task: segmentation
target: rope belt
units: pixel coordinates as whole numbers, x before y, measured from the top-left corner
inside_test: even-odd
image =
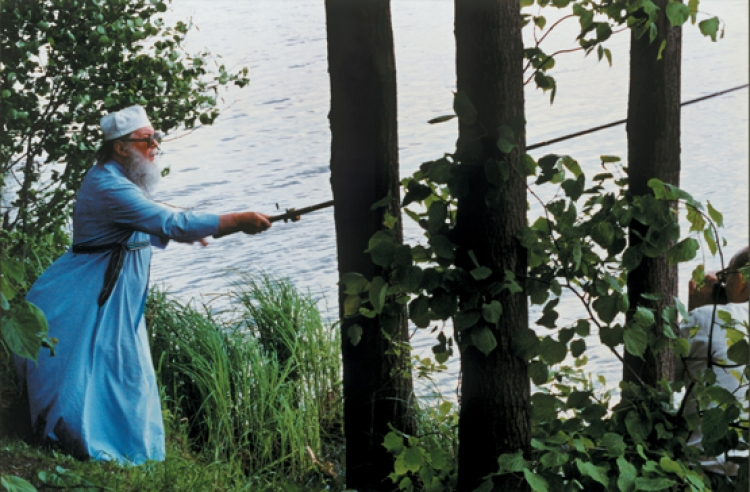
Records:
[[[98,305],[101,306],[107,301],[111,294],[122,270],[127,252],[143,249],[151,246],[149,241],[126,243],[115,243],[100,245],[72,245],[72,251],[76,254],[91,254],[109,252],[110,256],[104,278],[104,284],[98,298]]]

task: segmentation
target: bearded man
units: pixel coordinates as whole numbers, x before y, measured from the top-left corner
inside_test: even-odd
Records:
[[[161,176],[155,161],[158,139],[143,107],[132,106],[101,118],[104,142],[96,154],[97,162],[87,174],[78,193],[73,215],[73,246],[40,277],[26,297],[46,314],[50,336],[59,340],[54,357],[40,357],[37,363],[16,357],[16,369],[28,392],[32,426],[38,438],[59,443],[68,452],[81,459],[89,458],[139,464],[147,460],[164,460],[165,442],[160,400],[143,317],[147,294],[152,245],[163,249],[170,240],[188,243],[199,241],[205,245],[206,236],[219,237],[237,232],[256,234],[272,226],[264,214],[249,212],[219,215],[177,211],[155,203],[151,198],[152,189]]]

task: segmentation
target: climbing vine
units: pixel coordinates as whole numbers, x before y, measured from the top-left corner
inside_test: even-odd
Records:
[[[527,153],[516,168],[505,158],[518,144],[523,130],[501,126],[494,152],[482,152],[483,141],[422,164],[417,172],[403,180],[402,212],[416,222],[423,231],[423,240],[413,245],[399,245],[394,232],[385,229],[372,236],[367,252],[384,273],[371,279],[352,272],[340,278],[346,293],[344,314],[351,317],[381,317],[383,329],[396,322],[400,307],[406,304],[412,325],[435,334],[434,357],[441,364],[454,354],[455,347],[472,345],[487,355],[498,348],[493,329],[504,310],[499,296],[505,291],[524,292],[540,314],[533,329],[519,328],[514,332],[512,350],[528,361],[528,375],[536,387],[531,399],[533,428],[532,453],[500,456],[497,474],[510,474],[533,490],[701,490],[734,488],[737,479],[722,477],[712,484],[701,469],[698,448],[687,444],[692,431],[703,429],[702,448],[712,456],[725,456],[746,446],[748,429],[746,394],[750,377],[747,369],[748,327],[717,310],[730,344],[728,364],[741,385],[734,395],[713,385],[716,376],[710,370],[696,376],[694,384],[662,381],[657,387],[624,383],[617,401],[601,379],[595,382],[587,373],[587,340],[596,337],[622,363],[624,351],[642,358],[648,350],[657,354],[668,347],[679,357],[687,357],[690,342],[678,333],[690,317],[680,301],[658,312],[627,296],[627,276],[647,257],[666,256],[672,264],[693,261],[701,247],[713,256],[725,245],[717,234],[724,217],[709,203],[704,205],[683,190],[654,179],[648,183],[653,193],[636,197],[627,192],[627,173],[617,156],[601,156],[601,171],[589,177],[571,156],[550,154],[536,160]],[[528,276],[519,279],[510,271],[495,271],[469,251],[470,262],[459,262],[454,234],[457,200],[469,194],[469,169],[482,169],[487,188],[485,204],[498,210],[507,198],[503,188],[514,173],[528,180],[528,195],[535,203],[529,210],[542,210],[517,237],[527,252]],[[538,6],[572,7],[572,14],[551,25],[550,30],[569,17],[580,20],[579,49],[612,62],[611,52],[603,44],[622,26],[655,41],[659,8],[651,0],[583,2],[537,0]],[[446,475],[439,446],[428,436],[407,436],[395,431],[387,436],[384,445],[394,456],[397,465],[391,478],[403,490],[451,490],[455,468]],[[526,50],[527,78],[554,98],[557,88],[549,72],[561,52],[546,54],[540,46],[545,34]],[[670,27],[698,21],[698,1],[668,3],[665,11]],[[476,124],[477,110],[464,93],[457,92],[454,101],[454,113],[429,121],[436,124],[458,116],[464,126]],[[724,32],[719,19],[711,17],[697,23],[701,32],[715,41]],[[629,247],[626,234],[635,222],[645,225],[642,243]],[[578,303],[580,315],[573,322],[560,320],[559,306]],[[545,16],[525,14],[525,22],[541,32],[546,26]],[[349,330],[349,343],[359,343],[363,328],[355,323]],[[687,236],[681,235],[678,201],[690,226]],[[697,411],[688,413],[680,402],[692,397],[699,402]],[[691,274],[699,285],[705,280],[702,264]],[[386,214],[385,227],[392,227],[396,219]],[[648,301],[660,298],[660,292],[643,295]],[[746,459],[737,476],[747,477]],[[388,196],[372,207],[386,207]],[[630,322],[624,319],[629,309],[635,312]],[[493,489],[489,479],[482,488]]]

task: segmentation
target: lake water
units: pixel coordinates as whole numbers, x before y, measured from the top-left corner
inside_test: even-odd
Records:
[[[250,86],[222,92],[224,110],[215,124],[164,144],[162,162],[172,170],[156,195],[159,200],[200,211],[221,212],[253,210],[274,214],[277,206],[298,208],[332,199],[329,179],[330,135],[325,10],[323,0],[213,0],[176,0],[165,16],[168,23],[191,18],[200,30],[189,33],[186,52],[207,49],[222,56],[222,64],[249,67]],[[337,316],[337,268],[332,208],[308,215],[296,223],[279,223],[260,236],[235,235],[211,242],[209,247],[174,245],[155,254],[151,279],[183,299],[210,299],[228,289],[236,271],[264,271],[291,279],[300,288],[321,299],[321,311],[332,319]],[[421,163],[453,151],[458,129],[453,121],[439,125],[426,124],[428,119],[452,112],[452,92],[455,88],[453,2],[448,0],[392,0],[392,14],[397,69],[400,166],[403,177],[413,173]],[[682,114],[682,187],[701,200],[707,200],[724,213],[728,255],[748,243],[748,89],[683,108]],[[552,107],[547,94],[526,86],[527,144],[533,143],[625,118],[627,105],[629,33],[616,34],[608,45],[613,54],[613,67],[579,52],[560,56],[554,71],[559,91]],[[744,0],[702,0],[701,9],[725,21],[725,38],[715,43],[700,35],[696,25],[684,27],[682,101],[748,83],[748,2]],[[534,151],[535,158],[548,153],[569,154],[578,160],[589,177],[598,171],[600,154],[627,156],[625,127],[621,126]],[[613,385],[620,379],[621,366],[593,334],[588,340],[590,365]],[[549,37],[547,51],[573,47],[574,21],[564,24]],[[456,388],[458,359],[451,359],[448,373],[439,379],[440,389],[449,394]],[[417,332],[412,341],[420,352],[429,353],[432,338]],[[406,240],[420,240],[419,228],[407,224]],[[701,255],[694,263],[680,270],[683,285]],[[577,312],[574,307],[560,314],[563,319],[573,320]],[[717,268],[718,260],[707,257],[708,268]],[[682,284],[681,298],[687,298]]]

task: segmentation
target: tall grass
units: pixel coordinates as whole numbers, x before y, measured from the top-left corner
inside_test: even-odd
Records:
[[[229,295],[235,308],[214,316],[206,305],[200,308],[181,303],[160,290],[153,290],[148,300],[146,315],[154,358],[166,408],[187,426],[187,433],[194,446],[211,459],[238,463],[248,476],[264,476],[301,482],[316,474],[317,467],[305,453],[308,445],[317,456],[328,457],[341,442],[340,429],[342,406],[340,397],[341,373],[338,332],[323,323],[313,300],[300,292],[288,281],[261,275],[257,278],[241,277]]]

